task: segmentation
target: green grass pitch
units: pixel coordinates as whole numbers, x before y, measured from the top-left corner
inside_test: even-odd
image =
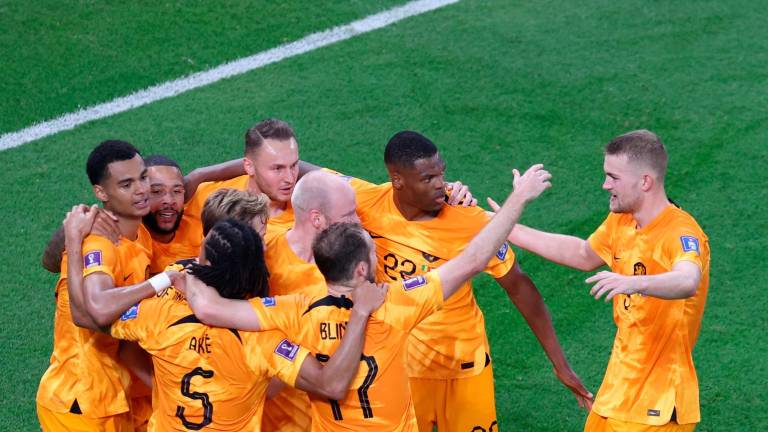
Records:
[[[768,218],[765,214],[768,122],[768,38],[765,28],[765,4],[747,1],[631,1],[540,2],[465,0],[457,4],[259,70],[0,153],[4,193],[0,206],[4,245],[0,252],[0,334],[2,338],[0,429],[37,430],[34,396],[50,356],[55,278],[38,265],[45,241],[73,203],[94,201],[84,171],[85,158],[95,144],[110,137],[133,141],[146,154],[161,152],[177,159],[185,169],[241,156],[243,131],[259,119],[275,116],[291,122],[298,133],[303,159],[375,181],[386,180],[381,153],[388,137],[400,129],[416,129],[435,140],[448,164],[448,177],[469,183],[477,196],[502,198],[510,189],[510,168],[543,161],[554,174],[554,187],[526,210],[522,223],[549,230],[587,236],[607,213],[608,196],[601,189],[602,145],[618,133],[646,127],[660,134],[671,153],[667,186],[669,196],[694,215],[710,237],[712,252],[711,289],[695,359],[701,386],[702,421],[698,431],[768,431],[765,390],[768,377],[765,300]],[[391,7],[397,1],[308,2],[148,3],[119,5],[112,2],[62,1],[19,2],[0,2],[0,74],[0,133],[11,132],[34,123],[283,43]],[[476,293],[485,315],[495,363],[497,409],[502,430],[537,431],[580,431],[585,415],[555,377],[537,342],[498,286],[483,275],[476,280]],[[615,334],[609,305],[589,298],[584,274],[562,268],[521,252],[518,259],[544,295],[569,361],[591,390],[597,391]]]

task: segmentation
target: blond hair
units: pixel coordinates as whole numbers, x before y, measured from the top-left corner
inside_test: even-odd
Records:
[[[269,200],[265,194],[253,194],[247,191],[243,191],[229,188],[223,188],[215,192],[208,197],[201,212],[201,218],[203,226],[203,232],[205,236],[218,221],[228,218],[233,218],[250,226],[252,221],[255,217],[259,217],[266,222],[269,216],[268,204]]]

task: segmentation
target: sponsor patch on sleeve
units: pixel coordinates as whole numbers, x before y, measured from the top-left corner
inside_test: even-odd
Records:
[[[274,352],[278,355],[290,361],[294,361],[299,349],[299,345],[293,343],[287,339],[283,339],[276,348]]]
[[[264,297],[261,299],[263,306],[268,307],[272,307],[276,305],[276,301],[274,297]]]
[[[120,316],[120,321],[125,321],[137,318],[139,310],[139,303],[133,305]]]
[[[92,267],[102,265],[102,250],[94,250],[89,252],[83,257],[85,270]]]
[[[496,255],[497,258],[502,261],[506,258],[509,248],[508,244],[505,242],[497,252]]]
[[[699,241],[696,237],[690,236],[681,236],[680,238],[682,245],[683,252],[696,252],[697,254],[700,252],[699,247]]]
[[[403,287],[405,291],[409,291],[425,285],[427,284],[426,278],[422,275],[410,278],[403,281]]]

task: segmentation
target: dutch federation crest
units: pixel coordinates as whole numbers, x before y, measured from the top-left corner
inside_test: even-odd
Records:
[[[682,245],[683,252],[696,252],[697,254],[700,252],[699,247],[699,242],[697,238],[692,236],[681,236],[680,238]]]
[[[272,307],[276,305],[276,301],[274,297],[265,297],[261,299],[263,306],[268,307]]]
[[[497,252],[496,255],[497,258],[502,261],[506,258],[509,248],[508,244],[505,242]]]
[[[403,287],[405,291],[409,291],[425,285],[426,285],[426,279],[424,276],[420,275],[415,277],[410,278],[403,281]]]
[[[133,305],[120,316],[120,321],[125,321],[137,318],[139,310],[139,303]]]
[[[284,358],[290,361],[294,360],[299,349],[299,345],[294,344],[287,339],[283,339],[276,348],[274,352]]]
[[[83,256],[85,270],[92,267],[102,265],[102,252],[99,250],[95,250],[89,252]]]

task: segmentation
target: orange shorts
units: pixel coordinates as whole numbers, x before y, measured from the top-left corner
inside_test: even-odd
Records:
[[[96,418],[90,418],[80,414],[76,414],[68,412],[62,413],[52,411],[42,406],[38,402],[37,407],[38,418],[43,432],[133,432],[134,430],[131,414],[127,412],[112,416]]]
[[[584,432],[694,432],[697,423],[685,424],[678,424],[675,420],[664,425],[656,426],[617,420],[603,417],[592,411],[589,414],[584,428]]]
[[[262,421],[262,431],[289,432],[305,432],[310,431],[312,422],[310,401],[307,393],[289,386],[285,386],[274,398],[265,400]]]
[[[435,424],[440,432],[495,432],[499,430],[496,416],[492,365],[488,364],[479,375],[467,378],[451,379],[438,379],[410,378],[410,383],[418,425],[420,432],[432,432]]]

